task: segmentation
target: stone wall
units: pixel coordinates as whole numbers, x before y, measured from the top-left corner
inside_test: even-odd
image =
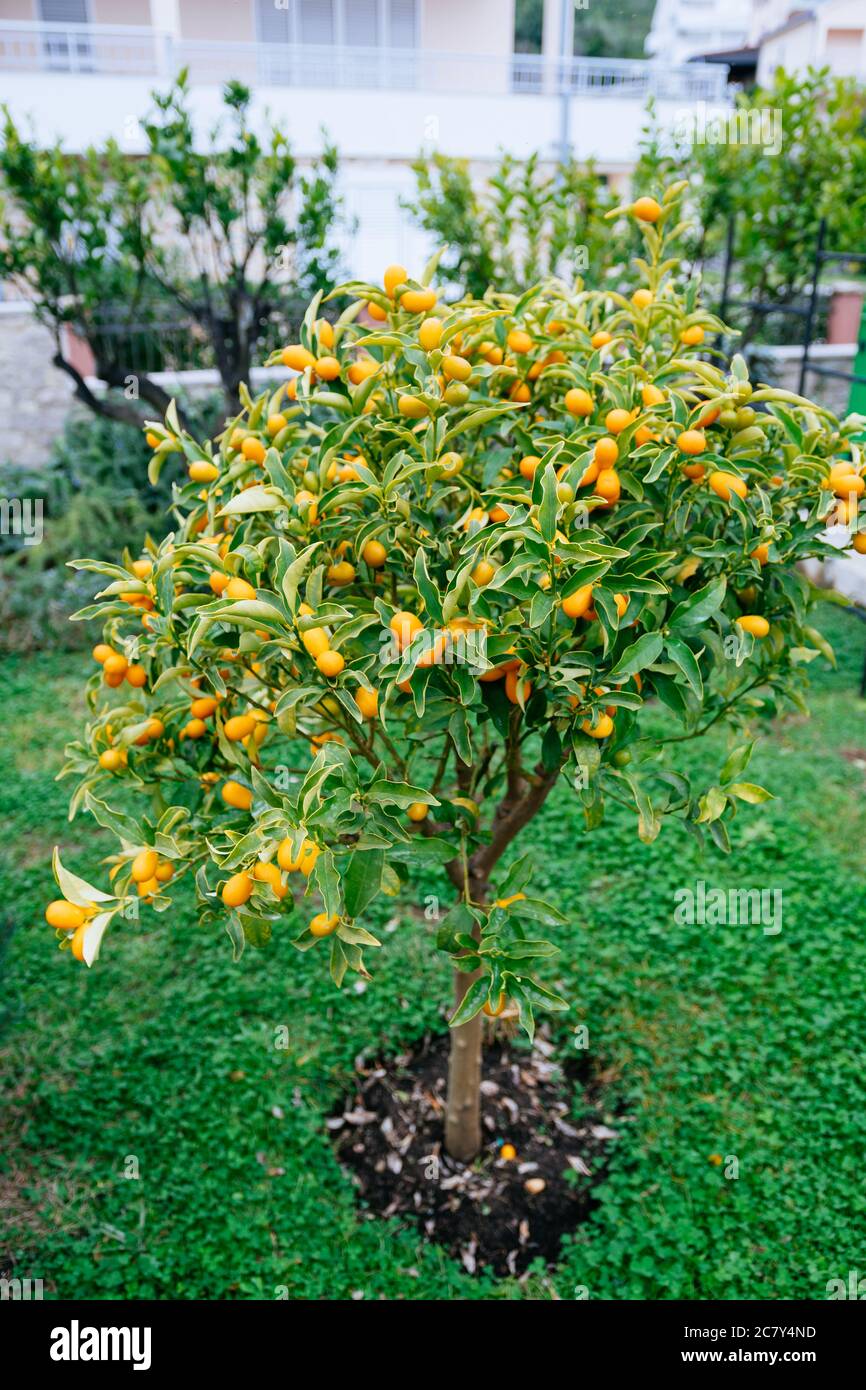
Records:
[[[749,354],[749,364],[752,377],[787,390],[798,392],[803,348],[795,346],[753,347]],[[803,394],[843,419],[847,413],[852,382],[841,379],[828,377],[814,372],[808,372]],[[810,348],[809,359],[811,363],[827,369],[850,372],[854,369],[855,344],[817,344]]]
[[[48,457],[52,441],[60,434],[71,410],[85,410],[74,402],[72,382],[53,365],[54,343],[50,332],[39,323],[26,303],[13,301],[0,304],[0,415],[6,423],[6,440],[14,439],[14,445],[0,445],[0,458],[36,466]],[[749,360],[753,377],[796,392],[798,387],[801,351],[799,346],[753,349]],[[805,393],[842,417],[846,413],[851,383],[810,373]],[[170,391],[179,389],[186,395],[208,394],[220,389],[215,371],[204,370],[154,376]],[[854,345],[816,345],[811,351],[810,357],[821,366],[850,371],[853,367]],[[284,375],[278,367],[275,371],[254,370],[254,385],[261,386]],[[100,384],[88,380],[89,385],[98,391]]]
[[[32,466],[42,464],[48,457],[52,442],[61,432],[73,404],[73,386],[67,376],[52,364],[55,349],[52,335],[35,317],[26,303],[14,302],[0,303],[0,417],[4,422],[4,438],[0,448],[0,460]]]

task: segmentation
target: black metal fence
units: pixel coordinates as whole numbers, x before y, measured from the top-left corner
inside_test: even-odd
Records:
[[[165,372],[212,369],[217,365],[213,345],[206,330],[195,317],[182,311],[172,301],[144,301],[131,306],[115,302],[107,302],[86,322],[75,326],[79,336],[89,342],[97,361],[122,364],[123,368],[146,375]],[[276,303],[261,327],[261,357],[266,356],[273,346],[297,333],[307,305],[302,301],[288,296]]]
[[[866,266],[866,253],[843,251],[831,251],[826,248],[827,234],[826,218],[820,221],[810,284],[803,293],[787,302],[734,298],[732,291],[735,267],[736,218],[731,218],[728,222],[724,257],[719,317],[726,322],[731,310],[743,310],[758,316],[763,325],[773,316],[780,316],[796,327],[801,326],[793,341],[802,348],[798,392],[804,395],[808,373],[866,385],[866,377],[840,369],[823,366],[810,359],[810,352],[825,325],[828,298],[820,279],[825,266],[830,263]]]

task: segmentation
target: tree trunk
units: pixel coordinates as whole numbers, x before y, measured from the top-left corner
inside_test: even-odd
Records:
[[[546,769],[539,763],[527,788],[521,774],[518,759],[509,762],[509,789],[495,816],[490,843],[478,850],[467,867],[459,861],[452,861],[446,866],[451,882],[479,907],[490,899],[489,874],[509,844],[542,807],[559,774],[560,768]],[[445,1147],[448,1154],[459,1161],[471,1162],[481,1150],[481,1049],[483,1014],[479,1013],[470,1021],[451,1030],[445,1129]],[[481,971],[466,973],[454,971],[454,998],[456,1010],[470,986],[480,977]],[[478,939],[478,927],[472,934]]]
[[[481,1047],[483,1014],[479,1013],[470,1021],[451,1030],[445,1129],[445,1148],[451,1157],[463,1162],[469,1162],[477,1156],[481,1147],[480,1087],[481,1083]],[[481,972],[465,973],[454,970],[454,996],[455,1008],[460,1004],[467,989],[479,976]]]

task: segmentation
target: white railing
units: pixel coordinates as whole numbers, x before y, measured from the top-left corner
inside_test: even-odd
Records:
[[[151,28],[133,26],[67,25],[44,23],[20,24],[3,20],[0,24],[0,70],[122,75],[154,75],[170,70],[168,36]]]
[[[651,95],[664,99],[723,101],[727,70],[722,65],[691,63],[674,68],[657,61],[578,58],[565,61],[524,54],[501,56],[399,49],[178,40],[157,30],[132,26],[66,25],[4,21],[0,23],[0,70],[142,76],[168,76],[186,67],[196,85],[216,85],[232,79],[269,86],[420,91],[489,96],[518,94],[554,96],[566,91],[577,97],[621,97],[644,100]]]

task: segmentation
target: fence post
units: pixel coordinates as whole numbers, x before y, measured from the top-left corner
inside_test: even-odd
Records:
[[[730,288],[730,283],[735,243],[736,213],[731,213],[728,220],[726,236],[725,259],[721,299],[719,309],[719,318],[724,322],[726,321]]]
[[[819,225],[809,304],[807,311],[804,335],[803,352],[797,393],[803,396],[808,369],[809,349],[813,335],[818,285],[823,258],[826,229],[826,219],[822,218]]]
[[[173,36],[170,32],[166,31],[157,36],[157,72],[162,77],[172,81],[174,75],[174,43]]]

